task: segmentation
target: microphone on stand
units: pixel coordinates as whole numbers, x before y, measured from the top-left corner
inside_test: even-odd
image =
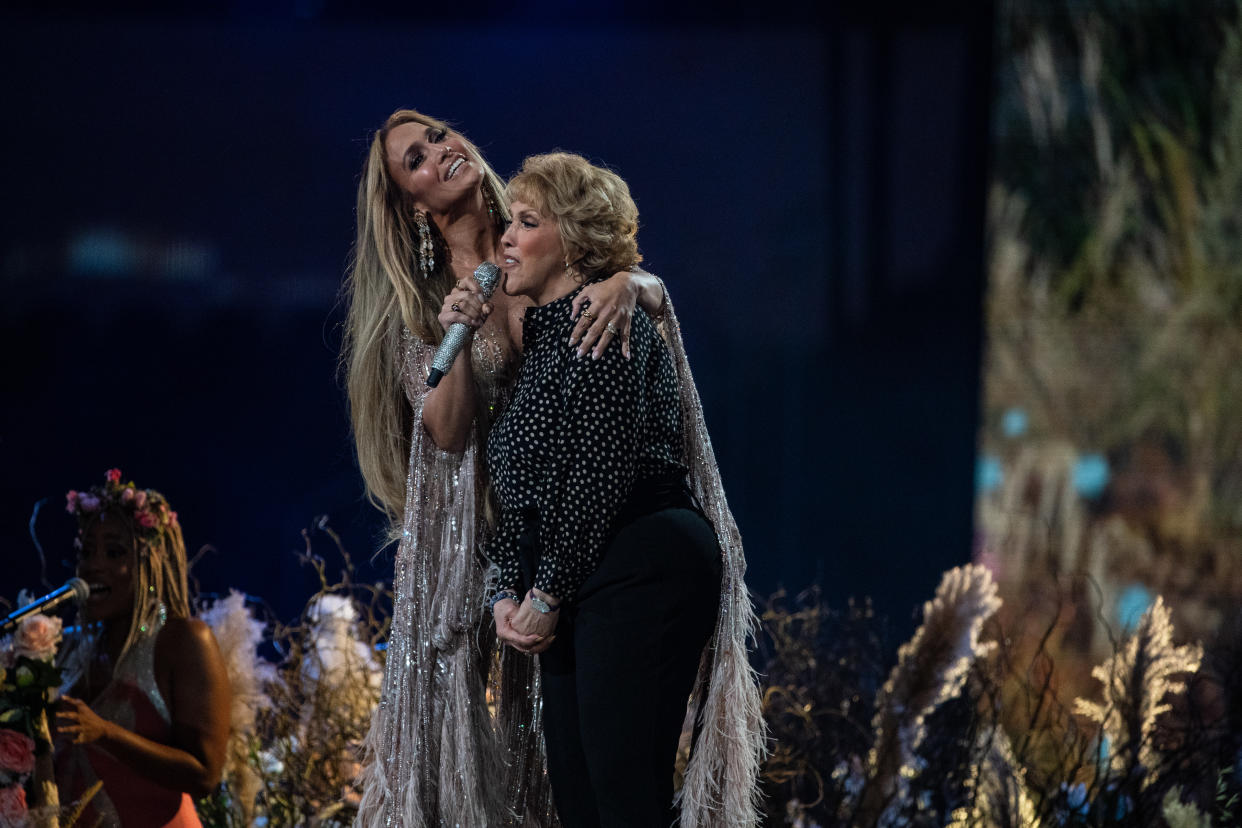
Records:
[[[462,349],[469,341],[472,329],[468,324],[457,322],[451,325],[435,354],[427,381],[428,387],[436,387],[443,376],[447,373]],[[473,275],[485,298],[490,298],[499,280],[500,270],[495,264],[485,261],[476,268]]]
[[[7,634],[16,629],[22,620],[28,616],[53,608],[71,599],[79,603],[83,602],[90,594],[90,588],[87,582],[81,578],[74,577],[61,587],[36,600],[29,604],[16,610],[0,621],[0,635]]]

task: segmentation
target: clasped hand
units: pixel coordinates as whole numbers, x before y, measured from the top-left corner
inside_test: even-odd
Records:
[[[454,287],[446,296],[438,318],[443,328],[447,331],[452,324],[460,322],[476,329],[483,325],[493,309],[493,305],[484,295],[478,284],[473,277],[458,279]]]
[[[529,594],[520,605],[515,600],[506,598],[497,602],[493,609],[496,624],[497,636],[504,642],[520,652],[533,655],[545,651],[555,638],[554,633],[560,613],[542,613],[532,607]]]

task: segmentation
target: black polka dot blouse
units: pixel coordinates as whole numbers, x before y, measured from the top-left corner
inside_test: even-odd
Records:
[[[510,404],[490,432],[487,455],[490,473],[500,506],[500,521],[487,549],[488,557],[501,568],[498,588],[521,590],[533,586],[562,600],[572,600],[583,581],[598,567],[619,512],[643,481],[685,475],[677,381],[671,358],[652,321],[641,311],[634,314],[631,327],[631,359],[627,361],[615,340],[597,361],[589,353],[580,359],[568,341],[575,322],[570,317],[571,302],[581,288],[565,297],[527,311],[523,328],[524,358]]]

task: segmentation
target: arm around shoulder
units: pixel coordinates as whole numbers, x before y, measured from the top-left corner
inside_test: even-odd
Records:
[[[636,269],[630,273],[631,278],[638,288],[638,304],[654,319],[658,321],[662,318],[667,304],[667,296],[665,284],[655,275],[640,269]]]

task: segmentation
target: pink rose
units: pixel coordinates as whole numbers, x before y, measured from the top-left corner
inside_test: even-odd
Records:
[[[135,509],[141,509],[145,506],[147,499],[147,495],[145,490],[136,490],[133,501],[133,505]]]
[[[105,476],[107,481],[113,483],[119,483],[122,475],[121,471],[118,468],[114,468],[107,471]]]
[[[134,499],[135,493],[133,488],[127,487],[121,493],[120,499],[123,504],[129,504]]]
[[[0,728],[0,768],[15,774],[27,774],[33,772],[35,761],[35,742],[28,736],[22,733],[5,728]]]
[[[23,656],[36,660],[51,661],[55,655],[57,646],[61,639],[62,621],[59,617],[54,618],[41,614],[35,614],[25,618],[20,624],[13,640],[13,648],[16,655]]]
[[[79,498],[79,493],[75,490],[69,490],[66,495],[66,512],[73,513],[77,510]]]
[[[89,493],[80,493],[77,499],[77,502],[82,511],[91,512],[98,510],[100,503],[99,498],[93,494]]]
[[[155,528],[158,524],[156,517],[149,511],[144,509],[136,513],[136,519],[139,525],[146,529]]]
[[[19,784],[0,789],[0,826],[7,828],[11,826],[26,826],[28,811],[25,792],[23,786]]]

